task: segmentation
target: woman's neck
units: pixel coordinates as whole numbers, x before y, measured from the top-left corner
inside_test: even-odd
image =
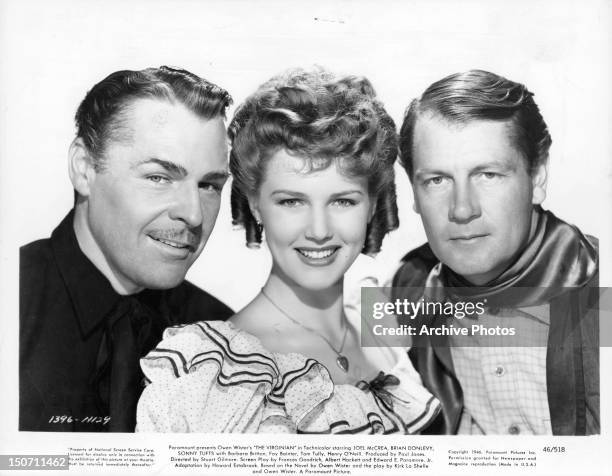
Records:
[[[265,295],[294,320],[325,335],[336,335],[342,332],[346,325],[343,309],[343,285],[342,281],[326,289],[314,290],[304,288],[293,283],[287,282],[272,271],[263,288]]]

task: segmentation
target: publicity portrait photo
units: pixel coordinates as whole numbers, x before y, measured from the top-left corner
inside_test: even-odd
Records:
[[[13,455],[70,455],[72,474],[108,473],[203,474],[247,474],[288,470],[296,474],[407,474],[495,474],[506,465],[509,474],[609,474],[612,319],[612,177],[611,2],[449,2],[445,1],[331,2],[164,1],[43,3],[0,1],[0,87],[1,380],[0,471],[15,469]],[[240,445],[244,451],[289,448],[296,460],[212,467],[198,463],[182,468],[172,463],[176,448],[193,449],[199,444]],[[129,447],[148,454],[146,463],[78,463],[74,458],[103,447],[121,455]],[[354,466],[333,466],[322,452],[316,469],[311,449],[344,450]]]

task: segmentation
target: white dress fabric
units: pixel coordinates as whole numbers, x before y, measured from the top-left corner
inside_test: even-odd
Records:
[[[140,362],[148,383],[139,401],[137,415],[137,431],[147,432],[258,433],[397,433],[414,434],[427,426],[440,410],[439,402],[422,385],[404,350],[386,348],[393,353],[390,368],[382,370],[377,378],[367,383],[334,385],[326,368],[315,360],[297,353],[283,354],[267,351],[256,337],[239,329],[229,322],[218,321],[204,322],[168,328],[161,343]],[[372,348],[364,350],[383,352]]]

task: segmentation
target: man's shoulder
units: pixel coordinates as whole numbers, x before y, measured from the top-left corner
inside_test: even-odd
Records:
[[[62,309],[62,313],[69,315],[72,308],[69,304],[69,293],[59,269],[50,239],[42,239],[23,245],[20,249],[19,272],[19,300],[20,332],[22,349],[27,349],[31,338],[35,338],[40,331],[42,321],[49,322],[50,309]]]
[[[585,234],[584,236],[590,243],[598,254],[599,252],[599,242],[598,238],[591,235]]]
[[[233,310],[221,301],[207,292],[190,282],[185,280],[178,286],[167,292],[167,302],[174,316],[180,316],[181,323],[195,322],[201,320],[225,320],[234,314]]]
[[[51,240],[47,238],[34,241],[25,245],[20,248],[20,258],[19,262],[20,274],[20,288],[23,293],[31,292],[33,287],[44,283],[48,274],[57,272],[57,269],[51,244]]]
[[[583,244],[581,249],[581,253],[579,253],[579,258],[586,260],[590,257],[591,263],[594,263],[595,267],[595,271],[591,273],[590,277],[582,287],[595,288],[599,286],[599,239],[592,235],[584,233],[577,226],[573,225],[572,226],[580,238]]]
[[[430,272],[437,264],[438,260],[431,249],[428,243],[424,244],[410,251],[402,258],[400,266],[393,278],[393,287],[418,287],[423,286]]]
[[[438,260],[431,249],[428,243],[424,244],[410,251],[402,258],[400,266],[394,275],[392,281],[393,289],[391,293],[393,299],[397,298],[416,299],[421,297],[428,277],[432,269],[438,264]]]
[[[20,247],[20,263],[30,265],[47,261],[52,259],[52,253],[51,240],[48,238],[33,241]]]

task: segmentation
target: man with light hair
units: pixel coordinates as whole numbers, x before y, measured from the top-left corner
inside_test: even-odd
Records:
[[[546,195],[550,134],[531,92],[525,86],[489,72],[476,70],[451,75],[433,84],[408,107],[400,134],[400,158],[412,183],[415,210],[421,217],[429,243],[408,253],[393,280],[395,297],[416,299],[423,290],[452,301],[475,300],[488,303],[485,314],[477,318],[480,323],[520,326],[528,337],[519,347],[487,345],[485,340],[472,337],[465,346],[452,336],[415,335],[409,355],[428,389],[443,402],[443,414],[430,429],[431,433],[584,435],[599,433],[599,366],[597,297],[598,293],[598,242],[541,207]],[[441,326],[444,320],[429,320],[429,327]]]

